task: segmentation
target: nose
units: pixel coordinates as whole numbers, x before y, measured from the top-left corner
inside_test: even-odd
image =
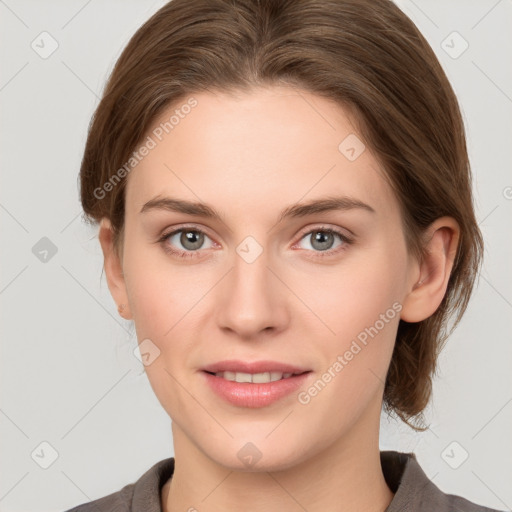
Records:
[[[267,335],[280,332],[287,327],[289,320],[289,312],[286,297],[286,288],[279,276],[279,272],[272,268],[267,254],[264,250],[254,261],[247,260],[239,254],[235,254],[233,267],[225,277],[216,291],[217,295],[216,300],[217,308],[216,313],[217,322],[220,329],[234,333],[244,339],[255,339],[263,333]]]

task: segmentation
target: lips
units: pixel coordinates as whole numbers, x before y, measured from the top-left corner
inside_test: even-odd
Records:
[[[243,362],[243,361],[230,360],[216,363],[204,367],[202,372],[208,385],[216,394],[234,405],[239,407],[258,408],[267,406],[289,395],[302,386],[312,372],[304,368],[274,361]]]
[[[297,392],[311,380],[312,372],[306,372],[299,375],[295,375],[272,382],[262,383],[254,383],[230,381],[207,372],[201,372],[203,378],[206,385],[219,397],[234,406],[246,408],[262,408],[281,401],[283,399]]]
[[[310,369],[279,362],[266,360],[267,361],[246,362],[238,360],[228,360],[215,363],[206,366],[201,370],[214,374],[222,372],[228,372],[252,374],[271,372],[278,372],[284,374],[301,374],[310,370]]]

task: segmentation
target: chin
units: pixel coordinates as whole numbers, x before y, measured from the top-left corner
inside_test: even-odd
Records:
[[[240,440],[235,439],[221,447],[217,447],[213,450],[204,450],[214,462],[230,470],[240,472],[273,472],[286,470],[303,462],[308,457],[303,446],[312,446],[303,437],[293,440],[288,435],[288,443],[283,442],[283,435],[273,441],[260,436],[254,436],[255,441],[250,441],[250,436],[246,435]]]

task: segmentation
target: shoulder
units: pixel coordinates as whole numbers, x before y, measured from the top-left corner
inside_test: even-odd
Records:
[[[386,512],[401,512],[405,511],[430,512],[434,510],[438,512],[503,512],[496,509],[488,508],[470,501],[463,497],[445,493],[432,482],[424,472],[413,453],[404,453],[393,451],[381,452],[381,462],[384,475],[390,489],[394,492],[394,496]]]
[[[174,469],[174,458],[167,458],[156,463],[147,470],[136,482],[128,484],[118,491],[95,500],[85,503],[79,505],[64,512],[161,512],[160,499],[160,492],[166,481],[172,476]]]
[[[446,508],[446,510],[453,510],[463,512],[503,512],[496,509],[493,509],[477,504],[459,496],[448,494],[443,493],[444,501],[444,505]]]
[[[65,512],[131,512],[131,505],[133,498],[133,492],[135,485],[132,483],[122,488],[121,490],[98,499],[85,503],[79,505]]]

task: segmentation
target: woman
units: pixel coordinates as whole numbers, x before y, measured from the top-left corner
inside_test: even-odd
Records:
[[[118,492],[71,510],[194,511],[350,510],[355,511],[491,511],[461,497],[445,494],[429,481],[412,453],[379,452],[379,420],[382,407],[420,430],[438,354],[447,336],[446,320],[459,321],[467,306],[482,257],[482,237],[475,220],[464,128],[456,97],[434,53],[411,21],[389,0],[172,0],[138,30],[118,60],[90,128],[81,170],[81,199],[86,216],[98,224],[108,286],[123,318],[134,321],[141,355],[151,386],[171,419],[175,456],[155,464],[138,480]]]

